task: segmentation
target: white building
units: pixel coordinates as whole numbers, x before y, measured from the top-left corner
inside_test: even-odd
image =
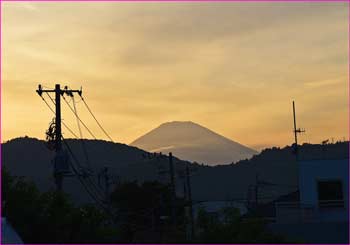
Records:
[[[333,243],[348,243],[349,239],[349,158],[345,159],[340,159],[302,160],[298,161],[299,185],[299,201],[275,202],[276,218],[276,222],[270,226],[273,230],[282,234],[287,234],[293,237],[299,237],[307,242],[318,243],[322,243],[326,242]]]
[[[344,159],[340,160],[321,160],[299,161],[299,179],[300,201],[303,205],[308,206],[313,208],[317,215],[315,218],[317,222],[345,222],[349,221],[349,159]]]
[[[1,244],[23,244],[23,242],[17,233],[13,228],[7,221],[6,218],[1,218]]]
[[[281,223],[285,223],[300,222],[304,223],[317,222],[347,222],[349,218],[349,159],[342,159],[340,160],[307,160],[298,162],[299,184],[299,192],[300,194],[299,201],[283,202],[276,202],[276,222]]]

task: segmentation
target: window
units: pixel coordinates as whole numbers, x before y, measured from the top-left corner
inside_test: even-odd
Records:
[[[330,180],[326,181],[319,181],[318,184],[318,197],[319,207],[323,208],[344,207],[343,190],[342,181],[340,180]]]

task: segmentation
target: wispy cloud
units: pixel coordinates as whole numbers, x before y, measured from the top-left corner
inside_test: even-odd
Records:
[[[214,2],[192,3],[131,3],[111,2],[95,3],[59,2],[55,3],[5,2],[3,12],[3,29],[4,123],[5,138],[23,135],[29,129],[24,125],[37,125],[33,135],[40,137],[47,126],[48,114],[37,113],[41,105],[34,91],[39,82],[68,84],[72,87],[83,85],[86,97],[111,134],[120,141],[129,142],[154,127],[166,121],[180,120],[197,122],[247,145],[286,144],[290,142],[290,101],[294,98],[297,102],[301,120],[305,119],[317,131],[312,134],[316,141],[334,127],[339,137],[347,134],[347,92],[348,3],[289,3],[285,2],[273,3]],[[18,115],[11,113],[11,108],[28,108],[28,105],[34,105],[36,117],[24,117],[28,122],[17,123]],[[319,112],[312,117],[313,107],[320,111],[327,107],[329,113]],[[323,125],[330,113],[334,113],[332,120],[322,129]]]
[[[327,86],[332,86],[344,83],[347,83],[347,78],[345,77],[336,77],[338,78],[331,79],[321,80],[309,82],[304,83],[304,84],[306,87],[315,88]]]
[[[28,2],[10,2],[3,3],[5,4],[3,5],[6,6],[6,9],[10,9],[12,8],[22,10],[34,11],[38,11],[38,7],[32,3]]]

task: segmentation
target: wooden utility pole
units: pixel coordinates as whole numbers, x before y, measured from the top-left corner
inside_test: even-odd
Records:
[[[107,167],[103,167],[103,168],[98,174],[98,185],[102,188],[104,189],[104,199],[105,203],[109,208],[110,206],[110,202],[111,186],[115,185],[119,183],[118,178],[118,176],[112,175],[109,172],[109,168]],[[102,185],[102,178],[104,182],[104,185]]]
[[[55,122],[54,143],[55,141],[54,148],[56,152],[54,162],[54,173],[53,173],[55,180],[56,187],[57,191],[62,191],[63,179],[68,170],[67,163],[68,165],[68,156],[64,154],[62,150],[62,146],[61,139],[62,141],[61,122],[61,95],[67,94],[67,95],[71,96],[75,93],[77,93],[81,96],[83,90],[71,90],[66,87],[62,90],[60,87],[60,84],[56,84],[54,89],[43,89],[41,85],[39,85],[36,91],[41,98],[43,93],[55,93],[55,119],[54,124]]]
[[[173,159],[172,152],[170,152],[169,155],[169,169],[170,179],[171,197],[171,216],[173,225],[176,225],[176,195],[174,169]]]
[[[190,240],[191,240],[195,237],[194,220],[193,208],[192,197],[191,184],[190,177],[190,173],[188,164],[186,164],[186,180],[188,199],[189,210],[190,232]]]
[[[259,188],[259,182],[258,178],[259,178],[258,172],[255,177],[255,183],[256,181],[255,186],[255,204],[257,209],[258,207],[258,202],[259,194],[258,196]]]
[[[108,167],[105,167],[104,170],[105,187],[105,200],[108,205],[109,205],[110,202],[109,201],[110,187],[109,189],[111,182],[110,184],[110,180],[108,172]]]

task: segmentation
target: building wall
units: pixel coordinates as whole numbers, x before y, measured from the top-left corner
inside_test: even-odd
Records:
[[[273,223],[268,225],[268,229],[273,233],[285,236],[291,239],[291,242],[300,243],[329,244],[349,244],[349,224],[346,222],[341,222],[337,223],[302,223],[294,224],[296,223],[288,224],[275,224]]]
[[[343,159],[339,160],[317,160],[299,161],[299,178],[300,200],[300,204],[307,206],[314,207],[320,221],[344,221],[349,220],[348,214],[349,210],[349,159]],[[345,208],[336,208],[322,209],[318,208],[318,198],[317,183],[321,180],[341,180],[343,187],[343,194],[345,201]]]

